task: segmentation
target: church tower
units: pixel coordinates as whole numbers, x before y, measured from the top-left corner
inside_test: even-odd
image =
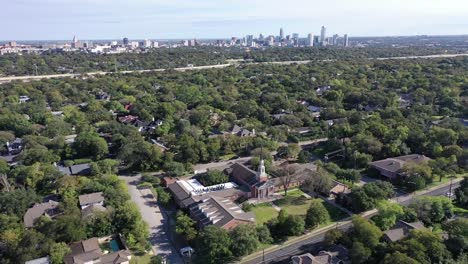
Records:
[[[268,175],[266,174],[264,160],[262,159],[258,168],[258,170],[256,176],[257,181],[262,182],[262,181],[266,181],[268,179]]]

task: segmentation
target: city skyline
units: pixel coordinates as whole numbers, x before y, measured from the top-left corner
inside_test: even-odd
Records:
[[[325,2],[292,0],[286,6],[283,1],[271,0],[238,1],[226,3],[210,0],[193,1],[183,0],[170,1],[148,0],[122,1],[100,0],[95,1],[47,0],[36,1],[22,0],[2,3],[3,9],[8,11],[2,15],[9,26],[0,28],[0,40],[65,40],[75,35],[82,39],[120,39],[126,37],[133,39],[183,39],[190,38],[207,39],[228,38],[234,36],[259,35],[277,35],[281,26],[287,36],[297,32],[303,37],[310,33],[320,35],[320,27],[325,24],[328,30],[342,35],[346,33],[352,36],[393,36],[416,35],[460,35],[467,34],[468,23],[465,18],[468,14],[468,4],[461,0],[453,0],[449,6],[442,0],[425,1],[421,0],[408,1],[396,0],[391,3],[378,1],[362,0],[351,1],[335,0]]]

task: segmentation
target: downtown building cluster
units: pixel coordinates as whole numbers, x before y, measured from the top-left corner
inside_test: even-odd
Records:
[[[252,35],[248,35],[243,38],[232,37],[230,41],[217,40],[216,45],[221,46],[239,46],[255,48],[258,47],[271,47],[275,46],[280,47],[311,47],[318,46],[322,47],[329,46],[341,46],[348,47],[350,44],[348,35],[346,34],[342,37],[337,34],[331,36],[327,36],[327,31],[325,26],[321,27],[320,35],[314,35],[313,33],[309,33],[306,37],[301,38],[299,33],[293,33],[290,35],[285,35],[283,28],[280,28],[279,35],[275,36],[273,35],[265,36],[261,34],[256,38]]]
[[[252,35],[248,35],[242,38],[234,37],[230,39],[220,39],[216,40],[210,39],[197,40],[197,39],[174,40],[158,41],[146,39],[144,40],[131,40],[126,37],[119,41],[115,40],[103,41],[80,41],[75,35],[71,42],[61,43],[62,44],[49,42],[40,44],[30,45],[17,44],[14,40],[0,46],[0,55],[15,53],[40,53],[51,50],[57,50],[63,52],[72,52],[76,51],[99,54],[113,54],[133,52],[144,52],[153,48],[173,48],[184,47],[207,46],[252,48],[273,47],[312,47],[317,46],[321,47],[332,46],[338,46],[347,47],[351,45],[347,34],[342,37],[337,34],[328,37],[326,29],[323,25],[319,35],[315,35],[311,33],[304,37],[300,37],[299,33],[294,33],[286,36],[282,27],[278,36],[271,35],[265,36],[261,33],[257,38]]]

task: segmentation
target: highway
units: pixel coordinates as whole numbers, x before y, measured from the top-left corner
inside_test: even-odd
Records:
[[[202,70],[207,69],[222,68],[239,65],[257,65],[266,64],[281,65],[302,64],[306,64],[312,62],[312,60],[292,61],[261,62],[244,62],[241,60],[228,60],[228,63],[224,64],[211,65],[201,66],[185,67],[173,68],[173,70],[179,71]],[[5,83],[13,81],[26,81],[56,78],[69,78],[87,76],[105,75],[115,73],[111,72],[95,71],[97,72],[79,73],[59,74],[43,75],[21,76],[14,76],[0,77],[0,83]],[[420,56],[393,57],[375,58],[366,58],[369,60],[388,60],[423,59],[446,58],[463,57],[468,56],[468,53],[461,53],[459,54],[443,54]],[[170,69],[150,69],[146,70],[140,70],[120,71],[119,73],[127,74],[128,73],[162,72]],[[320,62],[331,62],[336,60],[323,60]]]
[[[288,259],[292,256],[304,253],[310,251],[315,251],[320,248],[326,232],[331,229],[336,228],[343,230],[348,230],[352,225],[350,220],[346,219],[335,226],[329,226],[329,228],[325,228],[317,232],[313,232],[309,235],[305,235],[302,237],[296,238],[297,241],[284,246],[280,245],[270,249],[263,255],[261,252],[246,257],[239,262],[244,264],[273,263],[280,262]],[[442,196],[449,192],[450,187],[447,183],[442,186],[425,192],[420,192],[416,195],[412,194],[400,195],[393,199],[392,200],[406,206],[410,204],[416,197],[425,196]],[[366,217],[374,216],[377,212],[376,209],[360,214]],[[456,188],[460,186],[459,180],[453,182],[452,191]]]

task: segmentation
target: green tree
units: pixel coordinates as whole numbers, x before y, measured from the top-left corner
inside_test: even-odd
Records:
[[[205,186],[210,186],[228,182],[228,176],[221,171],[216,169],[214,170],[210,170],[206,173],[200,176],[200,182]]]
[[[355,241],[352,246],[350,250],[350,256],[353,264],[354,263],[364,263],[369,259],[372,254],[372,250],[364,245],[363,243],[356,241]]]
[[[387,201],[382,201],[378,203],[377,207],[379,214],[372,219],[381,230],[387,230],[392,227],[396,223],[397,219],[401,217],[404,213],[403,207],[401,205]]]
[[[460,205],[466,207],[468,207],[468,177],[464,177],[464,178],[460,183],[460,187],[458,187],[455,191],[456,202]]]
[[[306,175],[306,177],[304,182],[302,186],[305,189],[310,192],[317,192],[319,193],[328,195],[328,193],[332,187],[333,182],[331,177],[329,174],[322,166],[318,165],[316,171],[305,171]]]
[[[418,216],[418,218],[426,224],[431,225],[436,223],[440,223],[449,216],[451,216],[453,212],[453,207],[452,203],[450,199],[446,197],[435,197],[425,196],[423,197],[419,197],[408,206],[413,209],[414,209]]]
[[[255,251],[258,247],[260,242],[259,241],[256,230],[254,225],[246,224],[242,224],[244,225],[239,225],[233,229],[230,233],[231,241],[232,241],[231,246],[231,251],[233,255],[238,257],[242,256],[247,255]]]
[[[273,242],[273,240],[270,231],[266,225],[261,225],[257,226],[257,236],[260,242],[264,244],[269,244]]]
[[[60,264],[64,263],[64,256],[72,251],[71,250],[65,243],[61,242],[62,243],[57,243],[53,244],[50,250],[49,254],[51,263],[54,264]]]
[[[176,219],[176,233],[183,236],[188,241],[192,241],[197,235],[197,231],[195,227],[196,225],[195,221],[193,220],[187,215],[183,213],[179,213]]]
[[[350,237],[355,241],[360,242],[364,244],[370,248],[375,248],[379,243],[380,238],[383,234],[381,230],[377,227],[364,218],[359,216],[353,216],[352,220],[353,226]]]
[[[331,229],[325,233],[324,243],[329,246],[336,244],[338,244],[345,234],[344,233],[344,232],[338,229]]]
[[[443,229],[448,233],[449,238],[445,242],[448,249],[456,256],[457,256],[464,252],[468,252],[468,219],[464,218],[460,218],[453,221],[448,222],[443,225]]]
[[[195,242],[195,250],[197,253],[198,258],[201,263],[224,263],[230,260],[233,254],[230,249],[232,244],[232,242],[228,232],[223,229],[213,225],[208,226],[200,233]]]
[[[307,211],[305,221],[306,226],[310,228],[314,228],[321,224],[328,223],[326,222],[330,221],[330,216],[328,211],[325,207],[322,202],[322,200],[316,199],[311,202],[309,209]]]
[[[96,133],[87,131],[82,133],[77,136],[73,145],[79,157],[91,157],[96,160],[102,159],[104,157],[109,153],[107,142]]]
[[[382,264],[393,264],[398,263],[413,264],[417,264],[421,263],[403,253],[399,252],[393,252],[395,253],[387,254],[383,260]]]

